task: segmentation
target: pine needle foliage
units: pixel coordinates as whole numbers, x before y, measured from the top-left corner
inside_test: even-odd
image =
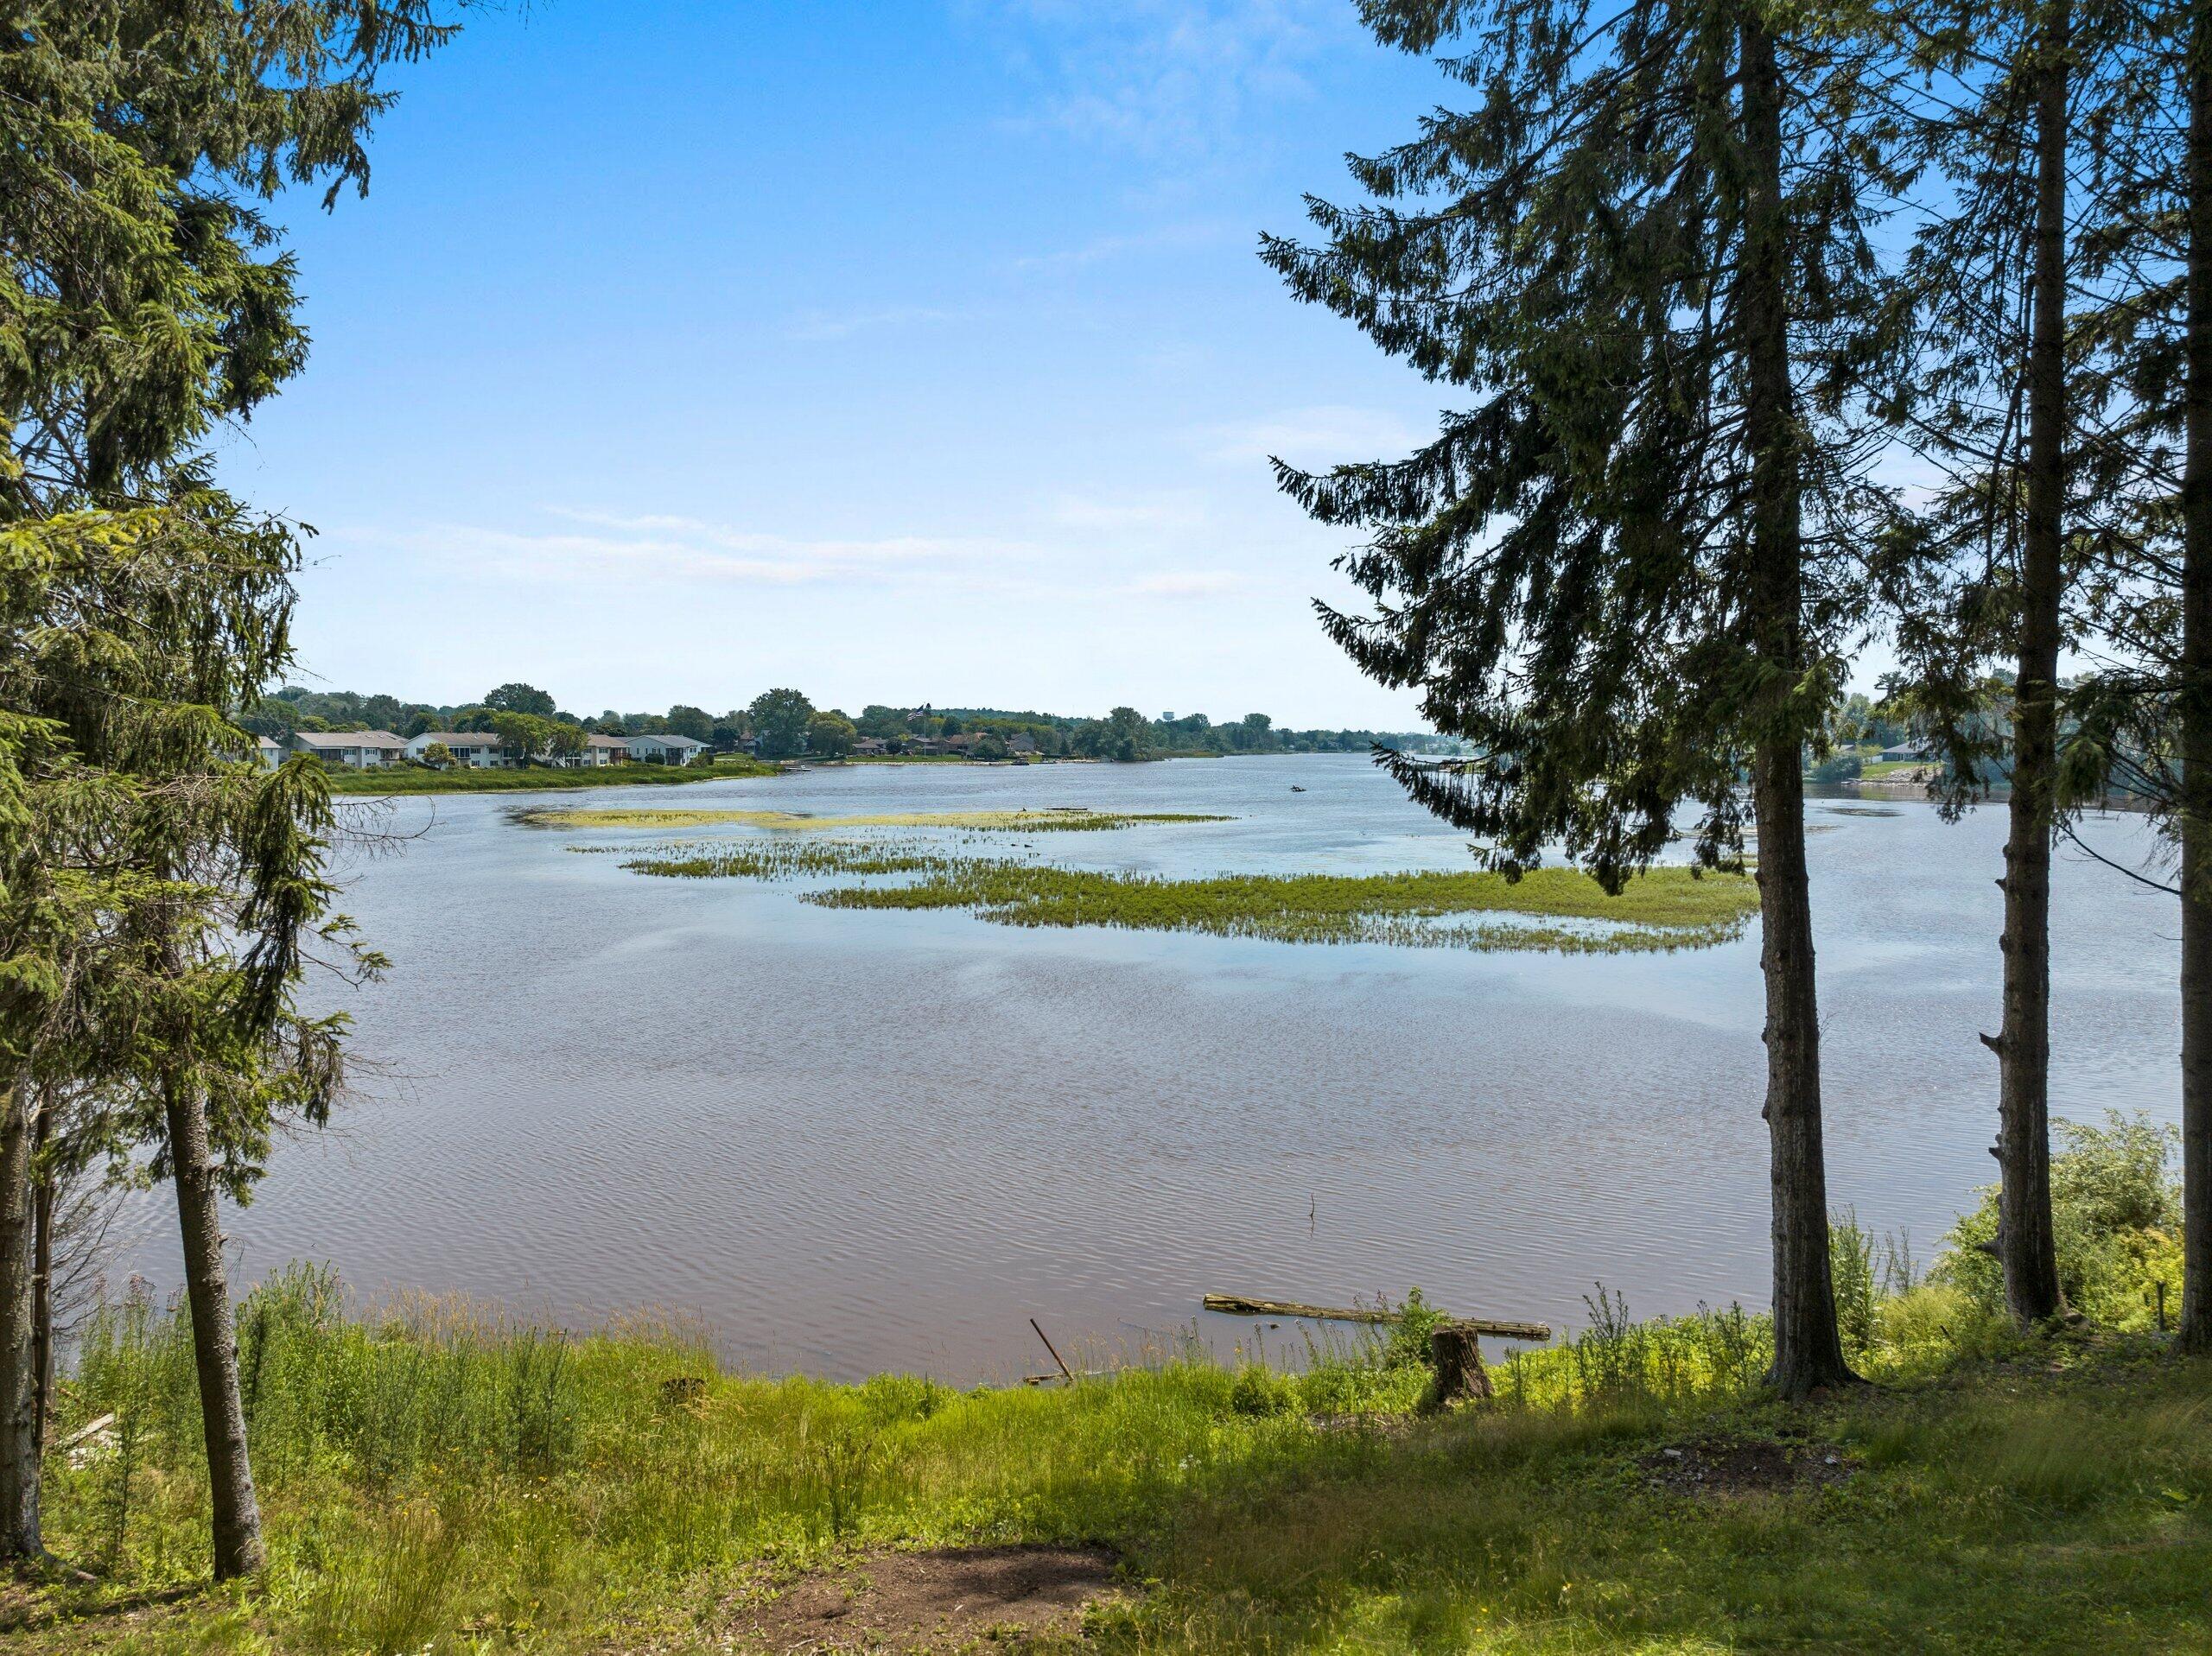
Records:
[[[1884,193],[1901,186],[1890,126],[1866,87],[1877,48],[1804,21],[1773,38],[1791,98],[1781,114],[1784,293],[1794,382],[1788,455],[1804,502],[1802,603],[1781,653],[1761,646],[1750,606],[1755,456],[1747,430],[1746,330],[1756,302],[1741,279],[1751,192],[1740,91],[1742,20],[1758,7],[1643,3],[1599,11],[1570,0],[1508,0],[1484,5],[1372,0],[1363,10],[1385,41],[1422,51],[1461,35],[1467,50],[1442,67],[1473,93],[1470,109],[1432,113],[1413,141],[1349,164],[1366,204],[1308,203],[1319,244],[1266,238],[1262,255],[1302,300],[1327,306],[1425,375],[1470,394],[1415,454],[1311,473],[1278,462],[1282,485],[1319,521],[1367,535],[1338,564],[1376,604],[1366,615],[1322,606],[1327,629],[1371,677],[1419,691],[1425,716],[1488,756],[1471,766],[1389,761],[1419,801],[1488,841],[1501,868],[1533,866],[1553,842],[1612,885],[1658,854],[1683,800],[1703,807],[1697,851],[1709,863],[1733,859],[1744,825],[1740,783],[1757,740],[1815,741],[1866,608],[1863,538],[1884,514],[1863,473],[1876,436],[1853,388],[1893,340],[1881,324],[1874,231]]]
[[[1350,164],[1364,204],[1309,203],[1319,244],[1267,238],[1262,253],[1298,296],[1354,320],[1385,351],[1472,397],[1414,455],[1310,473],[1278,463],[1280,482],[1317,520],[1366,535],[1338,565],[1374,603],[1364,615],[1322,606],[1328,631],[1372,678],[1418,691],[1429,721],[1478,748],[1477,762],[1434,766],[1399,753],[1379,756],[1419,803],[1478,837],[1497,871],[1517,876],[1557,844],[1613,891],[1672,840],[1679,809],[1695,806],[1698,862],[1738,866],[1748,804],[1758,823],[1774,1208],[1775,1387],[1795,1397],[1847,1379],[1829,1281],[1811,908],[1803,844],[1802,752],[1821,750],[1849,654],[1870,626],[1869,543],[1892,533],[1891,504],[1867,477],[1883,430],[1863,389],[1899,345],[1873,238],[1885,204],[1910,179],[1885,89],[1897,53],[1848,7],[1783,8],[1757,0],[1639,0],[1610,10],[1565,0],[1367,0],[1362,13],[1384,41],[1417,52],[1465,42],[1444,68],[1474,94],[1471,109],[1433,113],[1413,141]]]

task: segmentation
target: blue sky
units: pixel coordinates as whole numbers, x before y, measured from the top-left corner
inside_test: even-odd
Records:
[[[1327,314],[1295,304],[1255,257],[1257,233],[1300,228],[1301,192],[1350,194],[1340,156],[1400,138],[1446,86],[1433,67],[1382,50],[1357,28],[1349,0],[902,0],[902,3],[661,3],[537,0],[525,10],[474,14],[461,41],[399,79],[404,96],[375,141],[372,193],[325,216],[306,196],[283,202],[316,344],[308,372],[226,450],[226,480],[257,502],[316,526],[298,629],[308,682],[448,701],[525,677],[580,712],[697,702],[717,710],[784,683],[854,711],[867,701],[1273,714],[1300,725],[1414,725],[1411,700],[1365,682],[1319,631],[1309,599],[1346,594],[1327,564],[1346,537],[1310,524],[1271,485],[1267,453],[1313,466],[1402,451],[1448,399]]]

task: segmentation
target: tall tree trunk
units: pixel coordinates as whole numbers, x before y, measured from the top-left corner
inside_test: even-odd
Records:
[[[2005,849],[2003,1028],[1993,1044],[2000,1069],[1999,1158],[2000,1171],[1999,1250],[2009,1310],[2022,1328],[2041,1323],[2062,1311],[2050,1203],[2049,1131],[2050,893],[2056,763],[2056,682],[2062,623],[2064,493],[2066,209],[2069,0],[2050,0],[2042,38],[2035,137],[2037,175],[2028,385],[2028,447],[2008,839]]]
[[[43,1454],[55,1380],[55,1347],[53,1299],[54,1230],[56,1184],[52,1171],[41,1168],[35,1174],[32,1327],[32,1361],[35,1392],[32,1440]],[[50,1107],[40,1110],[34,1153],[35,1164],[45,1148],[50,1132],[53,1112]]]
[[[234,1314],[229,1293],[219,1224],[219,1195],[202,1094],[194,1085],[173,1075],[164,1088],[168,1143],[176,1194],[211,1491],[214,1577],[220,1580],[255,1572],[264,1562],[260,1520],[251,1471],[240,1390]]]
[[[2194,0],[2189,66],[2190,108],[2186,168],[2188,246],[2181,721],[2182,808],[2181,819],[2183,1208],[2184,1284],[2177,1339],[2183,1350],[2212,1353],[2212,0]]]
[[[31,1173],[40,1095],[28,1078],[19,1078],[9,1088],[0,1121],[0,1558],[36,1558],[43,1552],[40,1503],[41,1449],[36,1429],[36,1361],[34,1336],[34,1205]]]
[[[1822,1129],[1815,953],[1805,849],[1802,739],[1789,703],[1803,670],[1801,482],[1788,341],[1787,226],[1783,211],[1780,84],[1772,41],[1758,16],[1747,15],[1740,28],[1745,138],[1749,184],[1741,277],[1736,300],[1746,362],[1745,430],[1752,462],[1751,620],[1763,674],[1752,769],[1766,1002],[1767,1091],[1764,1112],[1770,1130],[1775,1359],[1768,1383],[1790,1399],[1854,1379],[1842,1353],[1831,1280]]]

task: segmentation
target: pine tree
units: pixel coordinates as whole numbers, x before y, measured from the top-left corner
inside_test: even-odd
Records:
[[[366,185],[366,129],[391,101],[374,84],[383,66],[431,48],[449,33],[423,0],[72,0],[67,4],[17,2],[0,23],[0,1555],[38,1551],[35,1247],[25,1244],[48,1083],[90,1083],[105,1102],[98,1130],[149,1145],[176,1189],[202,1393],[219,1577],[256,1568],[261,1544],[238,1401],[216,1202],[253,1176],[272,1112],[323,1109],[338,1075],[334,1027],[299,1019],[289,1005],[302,946],[327,926],[320,871],[327,795],[307,765],[262,776],[232,722],[285,662],[296,537],[207,488],[200,447],[218,422],[245,417],[302,365],[292,266],[256,206],[289,182]]]
[[[1875,46],[1746,1],[1641,0],[1599,20],[1562,0],[1369,0],[1363,11],[1384,41],[1419,52],[1464,35],[1470,49],[1446,68],[1475,92],[1472,111],[1433,114],[1415,140],[1351,166],[1371,205],[1309,204],[1324,245],[1268,239],[1262,251],[1297,295],[1355,320],[1385,350],[1473,397],[1414,455],[1310,475],[1279,466],[1282,483],[1317,518],[1369,534],[1339,566],[1376,602],[1371,615],[1323,611],[1329,630],[1370,676],[1420,690],[1425,717],[1484,756],[1469,766],[1385,758],[1418,802],[1485,841],[1493,865],[1516,874],[1556,842],[1612,888],[1662,854],[1684,803],[1700,807],[1694,853],[1707,867],[1733,864],[1743,844],[1747,774],[1762,904],[1777,1354],[1770,1383],[1792,1398],[1847,1380],[1830,1284],[1813,933],[1803,840],[1802,751],[1820,739],[1869,598],[1860,546],[1886,513],[1863,476],[1871,440],[1854,391],[1885,352],[1871,194],[1898,187],[1869,86],[1882,63]]]
[[[2212,4],[2192,3],[2122,16],[2133,27],[2115,53],[2107,105],[2094,125],[2100,191],[2082,214],[2091,296],[2082,322],[2114,389],[2111,428],[2092,445],[2082,497],[2098,504],[2088,535],[2088,600],[2096,664],[2072,696],[2077,726],[2063,755],[2066,796],[2092,799],[2115,787],[2149,804],[2175,858],[2170,890],[2180,899],[2183,1290],[2177,1342],[2185,1351],[2212,1353]]]
[[[1993,771],[2007,774],[2002,1028],[1983,1037],[1999,1063],[1999,1257],[2009,1310],[2023,1328],[2062,1312],[2050,1189],[2050,886],[2054,845],[2074,809],[2062,738],[2078,714],[2059,678],[2062,650],[2080,639],[2099,582],[2097,559],[2144,498],[2126,431],[2144,412],[2120,382],[2125,316],[2140,308],[2129,254],[2093,232],[2130,192],[2121,155],[2140,95],[2141,13],[2103,0],[2034,0],[2034,3],[1963,4],[1928,17],[1922,54],[1931,77],[1916,111],[1915,143],[1939,177],[1942,209],[1921,233],[1899,293],[1916,314],[1920,343],[1893,406],[1918,447],[1951,481],[1923,519],[1920,553],[1942,576],[1902,605],[1901,641],[1915,701],[1954,765],[1938,796],[1955,812],[1984,790]],[[2005,663],[2002,720],[1987,717],[1996,661]]]

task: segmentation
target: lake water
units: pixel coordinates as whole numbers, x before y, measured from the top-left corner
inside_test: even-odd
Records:
[[[243,1282],[293,1258],[329,1260],[356,1289],[461,1291],[578,1324],[649,1306],[702,1316],[733,1361],[847,1377],[892,1367],[974,1381],[1042,1367],[1029,1317],[1068,1344],[1137,1346],[1192,1324],[1224,1346],[1249,1325],[1198,1314],[1206,1290],[1336,1303],[1415,1285],[1452,1310],[1576,1323],[1593,1281],[1622,1291],[1636,1315],[1765,1300],[1768,1193],[1757,936],[1703,953],[1572,958],[994,926],[966,914],[820,910],[782,885],[645,878],[568,847],[665,835],[550,833],[513,824],[509,797],[402,801],[381,827],[421,836],[346,866],[347,907],[395,965],[385,981],[346,997],[368,1072],[333,1133],[282,1145],[257,1201],[232,1218]],[[1923,1258],[1993,1167],[1996,1069],[1974,1032],[1997,1027],[2001,809],[1947,827],[1923,803],[1833,799],[1812,805],[1832,1196],[1876,1228],[1908,1228]],[[871,812],[1059,806],[1224,813],[1234,822],[1050,836],[1056,860],[1185,872],[1465,866],[1465,847],[1357,756],[1103,766],[886,766],[575,796],[584,803]],[[2055,890],[2054,1104],[2083,1120],[2115,1107],[2177,1117],[2177,920],[2171,901],[2063,852]],[[2147,843],[2138,818],[2085,824],[2100,851],[2132,861]],[[137,1263],[162,1288],[177,1281],[165,1207]]]

